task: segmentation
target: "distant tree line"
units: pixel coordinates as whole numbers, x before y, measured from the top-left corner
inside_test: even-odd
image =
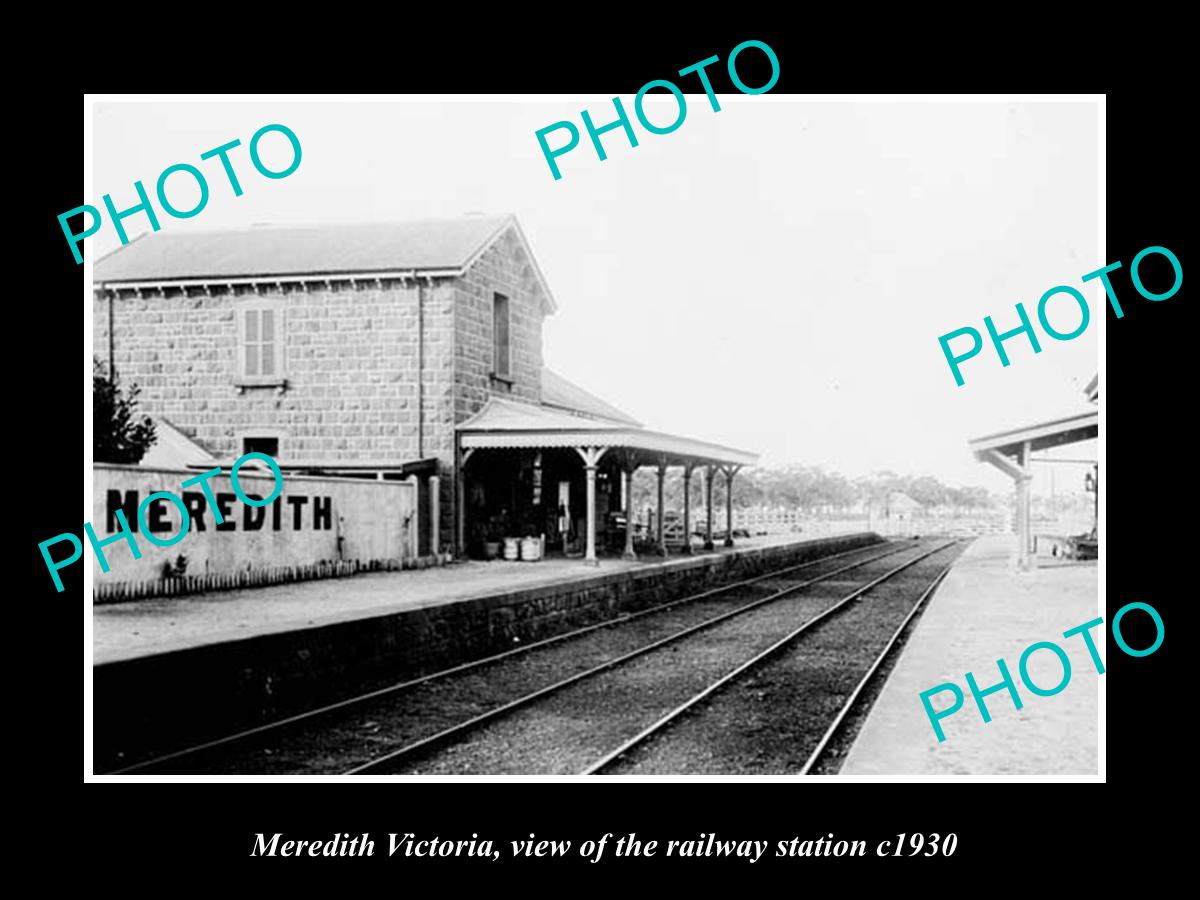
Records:
[[[789,465],[776,468],[759,468],[744,470],[735,475],[733,497],[735,509],[760,507],[792,509],[808,512],[846,512],[873,504],[882,505],[892,492],[902,492],[925,507],[976,510],[992,507],[995,503],[986,488],[978,487],[952,487],[929,475],[901,475],[887,470],[852,480],[838,473],[826,472],[819,466]],[[650,467],[637,471],[634,480],[634,500],[637,510],[656,505],[657,488],[655,471]],[[682,509],[682,479],[677,468],[668,471],[664,491],[664,505],[669,511]],[[691,489],[693,508],[703,502],[702,478],[698,469],[693,475]],[[714,505],[724,506],[724,477],[718,472],[714,489]]]

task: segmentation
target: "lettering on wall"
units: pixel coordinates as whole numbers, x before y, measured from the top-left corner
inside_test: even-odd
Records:
[[[183,491],[180,497],[190,523],[190,531],[306,531],[332,530],[332,496],[280,495],[268,506],[246,505],[240,517],[234,513],[233,504],[237,497],[232,493],[216,493],[212,502],[204,492]],[[143,518],[138,515],[140,491],[134,490],[122,491],[110,489],[106,492],[106,530],[111,533],[118,531],[120,521],[128,522],[132,531],[137,534],[140,526],[150,533],[171,532],[180,527],[171,523],[168,512],[173,504],[161,496],[164,492],[153,492],[148,514]],[[251,500],[263,500],[261,496],[248,492]]]
[[[99,539],[91,522],[84,523],[83,529],[103,574],[111,570],[103,548],[121,541],[126,542],[134,559],[142,559],[142,551],[134,534],[140,533],[144,540],[157,547],[168,547],[179,543],[192,531],[207,531],[210,523],[216,531],[238,530],[233,501],[238,500],[246,506],[242,518],[242,531],[264,530],[270,506],[270,529],[278,531],[290,525],[293,530],[301,530],[305,519],[304,510],[310,498],[303,496],[288,497],[288,516],[282,506],[283,476],[276,461],[264,453],[252,452],[243,455],[231,467],[230,478],[234,494],[214,493],[209,481],[223,472],[218,466],[183,481],[180,488],[197,487],[196,491],[154,491],[139,499],[139,492],[109,490],[107,494],[105,525],[110,536]],[[58,592],[65,589],[58,571],[82,559],[83,542],[75,533],[64,533],[37,544]],[[273,474],[274,488],[267,497],[245,493],[239,483],[239,471],[250,460],[263,461]],[[331,498],[313,498],[311,521],[327,529],[332,518]],[[73,548],[71,555],[58,561],[52,558],[49,548],[61,542],[70,542]],[[168,519],[168,509],[173,506],[177,514]]]

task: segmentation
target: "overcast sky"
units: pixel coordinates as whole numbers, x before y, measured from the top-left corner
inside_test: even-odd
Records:
[[[533,133],[546,126],[589,108],[597,125],[612,120],[610,98],[507,102],[103,102],[95,106],[93,206],[110,192],[119,210],[137,203],[131,183],[140,178],[152,194],[158,174],[171,163],[191,162],[209,175],[209,206],[187,221],[160,215],[163,230],[179,232],[263,223],[328,223],[515,212],[560,307],[543,331],[546,364],[653,427],[761,452],[763,464],[815,463],[853,477],[884,468],[1008,491],[1012,481],[972,458],[967,439],[1084,407],[1081,390],[1097,368],[1097,320],[1104,314],[1101,288],[1082,286],[1079,276],[1098,268],[1097,113],[1093,103],[836,103],[720,95],[722,111],[713,113],[704,95],[688,96],[688,118],[670,135],[650,135],[635,122],[640,146],[631,149],[620,129],[603,136],[609,159],[599,162],[584,132],[579,147],[558,159],[564,178],[553,180]],[[1033,319],[1041,293],[1060,283],[1080,288],[1091,304],[1092,324],[1080,338],[1062,343],[1038,333],[1044,350],[1035,356],[1024,337],[1007,342],[1012,364],[1003,369],[990,348],[964,365],[965,387],[956,387],[936,338],[992,314],[1001,331],[1018,325],[1015,303],[1022,300]],[[304,147],[302,165],[288,178],[270,181],[254,172],[244,149],[258,127],[279,121],[293,129]],[[201,163],[200,153],[236,138],[244,144],[232,157],[245,193],[234,198],[216,160]],[[120,245],[110,223],[86,243],[92,259]],[[1057,298],[1050,319],[1063,332],[1079,323],[1073,303]],[[287,164],[286,140],[274,134],[263,155],[276,168]],[[666,124],[676,112],[671,98],[646,103],[652,121]],[[190,206],[185,176],[172,176],[170,196],[181,209]],[[1092,443],[1066,449],[1067,455],[1095,457]],[[131,236],[149,227],[138,215],[125,222]]]

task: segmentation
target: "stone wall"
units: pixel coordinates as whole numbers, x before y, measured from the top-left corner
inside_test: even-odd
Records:
[[[454,426],[478,412],[493,395],[536,403],[541,400],[542,328],[545,315],[544,299],[534,274],[534,266],[514,228],[510,227],[455,284],[453,354],[453,411],[438,411],[450,428],[439,432],[436,454],[445,461],[442,485],[442,524],[440,532],[448,547],[455,537]],[[508,297],[510,314],[510,379],[494,379],[493,305],[496,292]]]
[[[482,408],[491,395],[538,403],[541,398],[543,300],[534,275],[533,262],[527,255],[514,229],[510,227],[475,263],[458,283],[455,347],[455,420],[462,421]],[[493,378],[493,299],[496,292],[508,297],[510,305],[510,384]]]
[[[410,460],[418,457],[417,406],[417,286],[394,281],[353,285],[344,281],[323,285],[273,287],[257,291],[243,286],[211,290],[122,291],[112,302],[115,367],[121,379],[141,388],[141,405],[148,414],[166,418],[219,457],[240,456],[242,436],[279,434],[281,460],[319,461]],[[238,386],[237,308],[257,299],[284,301],[285,386]],[[94,354],[108,361],[108,299],[95,301]],[[431,306],[449,307],[451,291],[433,287]],[[427,384],[436,383],[437,371],[427,371]],[[429,417],[436,395],[425,404]]]
[[[540,401],[544,301],[532,261],[512,226],[459,278],[313,283],[251,287],[242,285],[119,291],[111,301],[113,361],[121,380],[139,385],[144,412],[167,419],[218,457],[240,457],[243,436],[279,437],[278,459],[286,463],[398,463],[435,456],[440,462],[442,549],[449,548],[454,536],[454,425],[481,409],[489,396],[498,395],[534,402]],[[237,309],[256,300],[282,301],[286,383],[283,387],[239,385]],[[493,295],[498,292],[510,299],[510,380],[493,379]],[[93,354],[108,361],[110,299],[98,294],[94,302]],[[417,380],[420,332],[424,337],[421,391]]]

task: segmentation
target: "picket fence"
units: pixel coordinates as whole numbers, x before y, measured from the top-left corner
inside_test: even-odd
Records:
[[[321,561],[313,564],[256,568],[229,573],[202,573],[169,577],[156,580],[138,581],[101,582],[94,585],[93,600],[96,604],[124,602],[134,600],[179,596],[214,591],[254,587],[345,576],[366,572],[399,570],[402,566],[400,560],[381,560]]]

